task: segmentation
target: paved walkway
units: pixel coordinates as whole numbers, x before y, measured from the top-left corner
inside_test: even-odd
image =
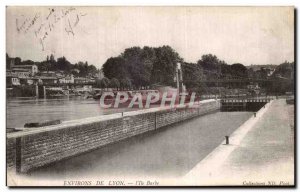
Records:
[[[279,100],[275,100],[260,111],[257,116],[250,119],[246,122],[230,136],[230,145],[223,144],[218,147],[188,173],[185,177],[186,185],[240,185],[244,186],[263,185],[294,185],[294,105],[287,105],[284,99]]]

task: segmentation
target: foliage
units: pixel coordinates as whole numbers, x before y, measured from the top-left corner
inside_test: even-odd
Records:
[[[118,79],[114,78],[113,77],[110,81],[109,87],[110,86],[112,88],[119,88],[120,87],[120,83]]]
[[[97,68],[93,65],[88,65],[88,62],[82,63],[84,62],[79,61],[81,62],[79,62],[75,64],[73,69],[75,69],[79,70],[79,73],[77,75],[81,77],[85,77],[89,75],[89,74],[94,75],[97,73]]]
[[[130,75],[129,74],[129,73],[125,67],[127,67],[124,65],[125,61],[122,57],[111,57],[106,61],[102,67],[103,71],[103,72],[105,76],[106,77],[110,79],[115,78],[119,79],[124,78]]]
[[[193,63],[184,63],[182,64],[183,78],[183,82],[186,87],[189,91],[193,91],[199,94],[204,93],[207,88],[205,84],[201,82],[204,78],[205,80],[205,74],[204,76],[203,70],[201,66]]]
[[[67,73],[70,72],[71,68],[72,68],[71,63],[64,57],[60,57],[62,58],[58,58],[57,61],[56,66],[57,70],[66,71]]]
[[[204,79],[204,75],[202,70],[201,67],[201,66],[191,63],[183,63],[182,66],[183,78],[183,82],[186,86],[188,88],[197,86],[199,82],[203,79]]]
[[[132,83],[135,87],[139,87],[149,85],[153,63],[153,61],[155,57],[154,51],[150,48],[145,46],[142,50],[140,47],[131,47],[133,48],[126,49],[122,55],[122,58],[124,58],[124,64],[123,62],[124,70],[128,70],[126,72],[131,74],[127,76],[127,79],[132,79]],[[123,79],[119,77],[120,80]]]
[[[131,88],[132,87],[131,80],[128,78],[122,78],[120,81],[120,87],[124,89],[125,88]]]
[[[220,61],[216,56],[211,54],[206,54],[208,55],[204,55],[200,58],[202,59],[198,61],[198,64],[205,70],[216,72],[221,72],[221,65]]]
[[[234,63],[236,64],[232,64],[231,67],[231,73],[233,77],[238,78],[246,78],[247,76],[247,69],[244,65],[239,63]]]
[[[123,53],[116,57],[109,58],[103,65],[102,68],[105,76],[110,79],[115,78],[119,80],[121,86],[134,86],[135,88],[139,88],[143,86],[148,86],[152,84],[158,83],[166,85],[173,85],[176,65],[177,62],[181,62],[183,61],[175,51],[171,47],[165,46],[156,48],[146,47],[148,46],[142,48],[138,47],[133,47],[125,49]]]
[[[105,77],[100,80],[98,79],[97,81],[96,79],[96,84],[98,88],[108,88],[110,84],[110,80],[107,78]]]
[[[290,79],[294,78],[293,75],[294,69],[295,71],[294,66],[294,62],[290,63],[289,62],[285,62],[276,67],[275,72],[271,75],[274,77],[278,77]]]

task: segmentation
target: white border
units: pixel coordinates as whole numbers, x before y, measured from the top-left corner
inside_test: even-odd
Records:
[[[27,0],[26,2],[23,0],[2,0],[0,3],[0,28],[1,32],[0,41],[1,42],[0,49],[0,56],[2,65],[0,73],[1,78],[0,87],[1,92],[0,97],[0,105],[1,110],[0,121],[2,126],[0,147],[1,145],[0,182],[0,191],[7,191],[10,189],[5,186],[6,177],[5,156],[5,132],[6,112],[5,103],[6,99],[5,90],[6,90],[5,85],[5,55],[6,51],[5,46],[6,43],[5,38],[5,7],[8,5],[28,5],[26,6],[35,5],[70,5],[111,6],[123,5],[128,6],[141,5],[160,6],[164,5],[181,6],[226,6],[294,6],[297,8],[299,8],[299,0],[246,0],[243,1],[239,0],[229,0],[225,1],[219,0],[185,0],[181,1],[177,0],[145,0],[141,1],[137,0],[107,0],[103,1],[83,0],[75,0],[71,1],[63,0],[47,0],[43,1],[37,0]],[[18,190],[35,191],[46,190],[65,191],[69,191],[70,189],[40,189],[20,189]],[[206,191],[216,191],[221,189],[203,189]],[[123,189],[123,191],[128,191],[139,190],[141,189]],[[174,189],[155,189],[161,191],[169,191]],[[100,189],[92,189],[88,191],[97,191]],[[297,19],[297,26],[299,26],[299,17]],[[297,90],[299,90],[299,84],[297,81]],[[297,73],[299,73],[299,66],[297,66]],[[295,54],[298,56],[299,48]],[[299,113],[297,110],[297,118],[299,117]],[[299,154],[299,148],[298,146],[297,154]],[[71,189],[77,191],[82,189]],[[182,191],[182,189],[178,189],[175,191]],[[115,189],[104,189],[107,190],[116,190]],[[297,136],[299,139],[299,130]],[[299,43],[295,41],[296,45]],[[299,180],[297,182],[299,185]],[[299,15],[299,9],[298,14]]]

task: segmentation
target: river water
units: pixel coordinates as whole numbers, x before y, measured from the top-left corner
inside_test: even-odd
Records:
[[[69,120],[78,119],[95,116],[121,112],[135,110],[139,109],[135,108],[104,109],[100,107],[99,102],[92,99],[84,99],[80,97],[76,97],[70,98],[65,97],[65,98],[44,99],[26,98],[15,98],[7,100],[7,127],[11,128],[18,127],[23,127],[25,123],[36,122],[41,122],[51,120]]]

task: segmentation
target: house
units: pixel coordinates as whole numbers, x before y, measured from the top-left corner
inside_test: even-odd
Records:
[[[88,82],[93,83],[97,82],[96,81],[96,79],[92,77],[90,77],[89,79],[88,77]]]
[[[74,77],[71,73],[71,75],[68,75],[64,77],[60,78],[59,79],[59,83],[64,84],[74,83]]]
[[[24,72],[21,70],[9,70],[6,72],[7,84],[8,85],[32,85],[37,82],[37,78],[36,80],[33,76],[32,78],[28,72]]]
[[[56,77],[40,76],[36,76],[35,79],[37,79],[38,83],[43,84],[57,84],[58,82],[58,78]]]
[[[20,79],[19,79],[17,74],[10,71],[7,71],[6,74],[6,85],[8,86],[12,86],[12,85],[16,86],[20,85]]]
[[[31,74],[33,77],[37,72],[38,74],[38,69],[37,65],[15,65],[11,67],[11,70],[14,71],[20,71],[27,72]]]
[[[74,83],[77,84],[87,83],[88,81],[88,79],[87,78],[77,77],[75,78],[74,79]]]
[[[29,77],[31,73],[26,69],[18,68],[13,68],[11,71],[19,76],[28,76]]]
[[[33,85],[36,81],[34,78],[30,77],[29,77],[23,76],[25,77],[19,77],[20,83],[20,84],[25,85]]]
[[[80,70],[78,69],[72,69],[72,73],[79,74],[80,72]]]
[[[55,71],[42,71],[39,73],[41,77],[42,76],[53,77],[57,76],[56,75]]]

